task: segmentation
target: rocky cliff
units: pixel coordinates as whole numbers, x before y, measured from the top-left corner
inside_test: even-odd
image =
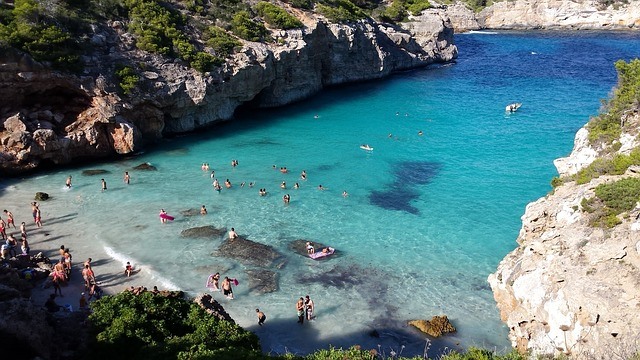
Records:
[[[590,214],[583,201],[595,198],[594,190],[598,185],[629,177],[640,177],[640,167],[630,167],[624,175],[598,177],[583,185],[570,181],[556,187],[553,193],[528,205],[522,219],[522,226],[517,241],[519,246],[502,260],[496,272],[488,277],[503,320],[510,328],[509,337],[514,347],[537,354],[564,354],[577,359],[630,359],[640,348],[640,225],[640,204],[626,214],[618,216],[621,223],[609,229],[596,227],[590,224]],[[561,176],[573,174],[603,154],[612,151],[611,147],[590,145],[587,138],[588,131],[585,127],[578,132],[574,149],[569,157],[555,161]],[[612,148],[621,153],[628,153],[631,148],[638,146],[637,137],[640,126],[640,115],[637,110],[625,114],[625,131]]]
[[[462,3],[447,7],[447,13],[451,20],[456,32],[483,29],[535,29],[606,30],[635,30],[640,29],[640,1],[629,1],[625,2],[589,0],[516,0],[495,2],[490,6],[475,14]]]
[[[27,55],[14,51],[0,51],[0,143],[3,147],[0,157],[0,173],[16,174],[45,165],[66,164],[78,159],[104,157],[131,153],[170,134],[189,132],[231,118],[239,106],[272,107],[284,105],[306,98],[328,86],[381,78],[395,71],[425,66],[432,63],[449,61],[458,56],[449,19],[437,12],[427,12],[406,25],[408,29],[367,20],[351,24],[334,24],[315,14],[292,9],[305,25],[302,30],[272,31],[273,42],[267,44],[244,41],[242,49],[215,71],[203,74],[188,67],[184,62],[140,51],[135,46],[135,40],[119,21],[94,25],[90,40],[94,51],[82,58],[85,68],[83,75],[56,72],[34,61]],[[131,64],[136,68],[143,63],[142,80],[130,97],[118,93],[114,74],[116,66]]]

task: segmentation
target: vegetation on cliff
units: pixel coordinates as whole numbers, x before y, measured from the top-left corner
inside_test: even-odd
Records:
[[[624,130],[635,130],[630,128],[638,125],[626,121],[628,115],[640,111],[640,59],[635,59],[627,63],[621,60],[615,63],[618,76],[618,84],[614,89],[611,97],[605,102],[603,110],[600,115],[591,119],[587,125],[590,143],[595,146],[602,146],[606,149],[605,154],[597,159],[574,175],[560,178],[555,176],[550,184],[555,187],[566,181],[575,181],[579,184],[585,184],[597,177],[605,175],[623,175],[631,165],[640,165],[640,149],[634,149],[628,154],[615,153],[621,146],[619,139]]]

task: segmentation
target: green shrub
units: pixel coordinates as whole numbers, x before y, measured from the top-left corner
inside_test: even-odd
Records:
[[[612,183],[598,185],[595,189],[596,196],[603,201],[606,206],[617,214],[632,210],[640,199],[640,179],[636,178],[625,178]]]
[[[239,37],[243,39],[256,42],[266,40],[268,36],[268,31],[263,24],[257,22],[251,19],[250,14],[246,11],[240,11],[234,15],[231,24],[231,28],[233,33]]]
[[[564,182],[564,181],[561,177],[555,176],[554,176],[551,181],[551,185],[554,189],[555,188],[563,184]]]
[[[363,11],[348,0],[324,0],[322,4],[317,4],[317,11],[326,17],[332,22],[337,23],[354,22],[368,17]]]
[[[132,292],[124,292],[113,296],[106,296],[91,304],[92,313],[89,317],[92,332],[95,338],[87,350],[92,359],[220,359],[233,358],[231,354],[243,354],[239,358],[262,358],[257,336],[232,323],[218,319],[208,314],[195,303],[182,299],[164,297],[147,292],[135,296]]]
[[[265,1],[259,1],[255,7],[256,11],[266,22],[274,27],[281,29],[288,29],[299,28],[303,27],[303,23],[298,19],[283,9],[275,5]]]
[[[386,7],[384,11],[380,15],[381,19],[388,22],[395,23],[402,21],[407,18],[407,13],[404,5],[402,1],[398,0],[394,0],[390,6]]]
[[[593,179],[603,175],[619,175],[624,174],[629,167],[633,165],[640,165],[640,148],[635,148],[629,155],[617,154],[612,157],[605,157],[596,159],[595,161],[588,166],[580,170],[578,173],[571,177],[573,179],[579,184],[585,184]]]
[[[313,8],[315,2],[312,0],[284,0],[284,2],[288,3],[292,6],[297,8],[309,10]]]
[[[119,80],[119,86],[124,94],[129,95],[137,85],[139,80],[139,76],[138,76],[133,68],[126,66],[120,66],[115,73]]]
[[[593,206],[595,202],[595,198],[589,198],[591,199],[583,198],[581,201],[581,206],[582,210],[588,213],[592,213],[596,210],[595,209]]]
[[[57,68],[78,70],[79,66],[79,60],[80,48],[69,27],[77,27],[72,10],[64,7],[64,3],[46,6],[34,0],[15,0],[13,10],[3,5],[0,12],[0,42],[29,53],[37,61],[48,62]]]
[[[421,12],[426,9],[431,8],[431,3],[427,0],[406,0],[406,4],[408,12],[415,16],[420,15]]]
[[[203,38],[205,41],[206,45],[212,48],[218,56],[222,57],[226,57],[232,53],[236,47],[242,46],[242,43],[235,38],[229,34],[223,29],[216,26],[212,26],[207,28],[203,34]]]

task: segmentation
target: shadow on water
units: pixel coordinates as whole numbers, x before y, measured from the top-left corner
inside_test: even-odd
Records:
[[[260,337],[263,352],[270,354],[285,354],[304,355],[320,349],[328,349],[332,347],[346,349],[358,345],[362,350],[375,352],[384,358],[391,358],[393,353],[408,357],[426,355],[430,358],[435,358],[451,350],[465,351],[457,345],[456,336],[445,336],[437,339],[431,338],[405,323],[401,323],[382,318],[373,319],[369,329],[339,336],[321,337],[319,331],[315,329],[315,323],[322,321],[322,316],[338,309],[332,308],[327,308],[319,311],[315,320],[310,321],[306,320],[303,324],[297,323],[297,317],[271,319],[267,313],[267,320],[263,326],[256,325],[244,326],[246,330],[253,332]],[[279,344],[274,347],[270,344]]]
[[[411,214],[418,215],[420,211],[410,203],[419,197],[418,192],[413,187],[430,183],[438,174],[442,166],[440,163],[427,161],[407,161],[395,165],[394,178],[394,182],[386,187],[384,191],[375,190],[370,193],[369,197],[370,203],[384,209],[403,211]]]

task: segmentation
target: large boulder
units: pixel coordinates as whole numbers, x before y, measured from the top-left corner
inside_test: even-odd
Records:
[[[411,325],[417,328],[423,332],[431,336],[436,338],[441,336],[446,333],[451,333],[456,331],[455,327],[450,323],[446,314],[441,316],[434,316],[429,320],[414,320],[407,322]]]
[[[37,201],[45,201],[49,199],[50,197],[48,193],[42,192],[36,192],[34,199]]]
[[[260,269],[250,269],[245,271],[248,275],[249,281],[248,287],[251,292],[255,292],[259,294],[269,293],[274,292],[278,290],[278,275],[275,271]]]

